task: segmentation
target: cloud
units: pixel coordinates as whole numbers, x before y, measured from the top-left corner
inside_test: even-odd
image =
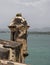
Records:
[[[36,6],[41,4],[47,2],[47,0],[36,0],[34,1],[29,2],[25,1],[26,2],[19,1],[15,3],[18,4],[19,4],[27,6]],[[50,0],[48,0],[48,1],[49,1]]]
[[[29,8],[30,10],[32,10],[32,12],[36,13],[36,14],[40,14],[40,16],[45,15],[47,11],[47,2],[49,2],[50,0],[33,0],[33,1],[26,1],[26,0],[25,1],[19,1],[15,3],[23,7]],[[32,8],[32,9],[31,9]],[[37,13],[38,12],[38,13]]]
[[[11,18],[13,18],[13,15],[14,17],[17,12],[21,12],[24,16],[24,18],[25,16],[27,21],[28,19],[28,22],[32,28],[33,26],[36,27],[41,27],[45,26],[49,25],[50,27],[50,0],[0,0],[0,21],[2,21],[0,24],[0,26],[4,26],[2,25],[3,23],[5,27],[6,25],[7,27],[8,23],[10,23]],[[43,25],[44,26],[42,26],[42,25]]]

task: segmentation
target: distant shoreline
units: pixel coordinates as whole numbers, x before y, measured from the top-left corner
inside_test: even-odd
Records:
[[[28,32],[28,34],[46,34],[50,35],[50,32]]]
[[[50,36],[50,32],[30,32],[29,30],[28,34],[49,34]],[[10,33],[10,31],[0,31],[0,33]]]
[[[0,31],[0,33],[9,33],[11,31]]]

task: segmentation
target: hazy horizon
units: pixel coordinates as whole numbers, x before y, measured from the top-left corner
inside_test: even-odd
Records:
[[[32,28],[34,29],[30,28],[28,31],[33,32],[50,32],[50,27],[44,27],[42,28]],[[10,29],[8,28],[0,28],[0,32],[5,31],[10,31]]]

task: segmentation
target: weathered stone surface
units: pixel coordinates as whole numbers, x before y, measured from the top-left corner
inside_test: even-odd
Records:
[[[3,59],[1,60],[5,59],[15,61],[20,62],[20,57],[18,56],[20,56],[22,44],[18,42],[12,41],[0,40],[1,47],[0,48],[0,59]],[[4,55],[3,56],[3,54],[4,54]]]
[[[5,40],[1,40],[0,38],[0,41],[1,47],[5,45],[6,47],[6,45],[12,47],[10,46],[15,47],[17,47],[21,45],[22,45],[22,44],[18,42],[12,41],[8,40],[10,41]]]
[[[8,26],[11,32],[11,40],[10,41],[2,40],[0,38],[0,57],[1,61],[0,59],[0,65],[27,65],[25,64],[21,64],[24,63],[25,57],[28,56],[27,49],[27,31],[29,27],[27,24],[27,20],[26,22],[25,18],[23,18],[21,14],[17,14],[16,16],[12,21],[9,26]],[[3,56],[3,54],[4,54],[4,55]],[[7,61],[8,60],[10,61]],[[18,62],[20,63],[17,63]]]
[[[0,65],[28,65],[26,64],[15,62],[4,60],[0,60]]]
[[[26,22],[25,18],[23,18],[21,14],[20,14],[16,15],[16,16],[11,22],[9,26],[8,26],[11,32],[11,40],[14,41],[15,41],[22,44],[22,46],[20,54],[19,53],[20,58],[20,62],[22,62],[23,63],[25,59],[26,56],[28,56],[27,47],[27,31],[29,27],[27,24],[27,20]],[[9,48],[10,46],[15,48],[16,46],[15,47],[11,45],[10,44]]]

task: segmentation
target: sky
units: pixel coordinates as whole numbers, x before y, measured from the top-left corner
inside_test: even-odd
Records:
[[[14,18],[17,13],[22,13],[23,17],[27,20],[28,24],[30,27],[30,29],[37,28],[50,27],[50,0],[0,0],[0,28],[7,28],[7,27],[10,23],[12,18]]]

